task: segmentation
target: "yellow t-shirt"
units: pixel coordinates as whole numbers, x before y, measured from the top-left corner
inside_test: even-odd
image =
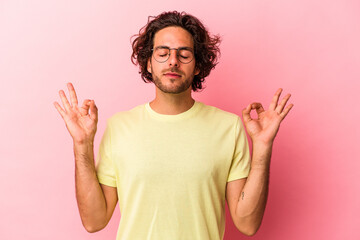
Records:
[[[177,115],[168,115],[160,114],[151,109],[149,103],[142,104],[128,111],[120,112],[108,119],[107,126],[100,145],[97,166],[97,174],[100,183],[117,188],[121,217],[116,240],[222,240],[225,228],[225,200],[226,182],[247,177],[250,169],[250,157],[248,144],[244,128],[240,118],[236,115],[196,101],[189,110]]]

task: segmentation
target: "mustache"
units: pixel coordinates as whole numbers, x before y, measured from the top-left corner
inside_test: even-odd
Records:
[[[163,73],[167,73],[170,72],[179,74],[183,74],[183,72],[178,70],[177,67],[173,67],[168,69],[167,69],[163,71]]]

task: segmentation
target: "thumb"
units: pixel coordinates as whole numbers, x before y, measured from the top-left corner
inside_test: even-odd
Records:
[[[86,100],[85,99],[81,108],[79,108],[79,109],[82,116],[87,115],[88,115],[88,113],[90,105],[91,100],[87,99]]]
[[[91,100],[90,105],[90,118],[94,120],[95,121],[99,120],[98,119],[98,110],[95,104],[94,100]]]

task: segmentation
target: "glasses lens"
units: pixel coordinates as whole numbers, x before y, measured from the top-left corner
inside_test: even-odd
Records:
[[[169,49],[167,48],[156,48],[154,52],[154,56],[155,60],[159,62],[163,62],[167,61],[167,60],[169,56]]]
[[[180,49],[179,52],[179,61],[183,63],[188,63],[192,61],[193,57],[193,52],[191,50],[187,49]]]

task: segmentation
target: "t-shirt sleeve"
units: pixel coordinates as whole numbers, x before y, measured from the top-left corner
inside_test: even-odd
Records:
[[[112,154],[111,135],[111,126],[109,120],[108,122],[99,147],[99,151],[97,156],[96,167],[97,176],[100,183],[108,186],[115,187],[116,187],[116,177],[115,170],[113,162]]]
[[[250,157],[250,152],[246,134],[245,129],[240,118],[241,117],[238,117],[235,129],[235,147],[233,157],[228,176],[227,182],[232,181],[238,179],[245,178],[249,175],[250,169],[251,158]]]

